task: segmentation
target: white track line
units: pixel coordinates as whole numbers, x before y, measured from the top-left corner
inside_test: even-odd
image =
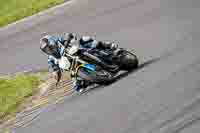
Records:
[[[0,28],[0,32],[8,29],[16,25],[17,24],[24,23],[28,21],[30,21],[34,19],[37,19],[38,16],[42,16],[49,15],[49,13],[53,12],[60,9],[61,8],[66,7],[64,6],[69,5],[76,2],[78,0],[70,0],[66,2],[64,2],[64,3],[50,8],[43,11],[37,13],[31,16],[26,17],[12,23],[7,25],[7,26]]]

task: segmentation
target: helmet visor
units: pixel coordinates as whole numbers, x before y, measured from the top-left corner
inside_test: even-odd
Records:
[[[45,45],[47,46],[43,48],[42,51],[49,55],[53,55],[53,54],[57,53],[57,47],[53,46]]]

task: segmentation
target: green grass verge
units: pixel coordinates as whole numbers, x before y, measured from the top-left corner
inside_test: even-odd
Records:
[[[9,76],[0,78],[0,119],[4,117],[9,114],[16,112],[17,110],[18,105],[20,105],[24,100],[26,98],[30,96],[35,92],[37,91],[38,86],[44,79],[45,75],[47,75],[47,73],[43,72],[39,73],[33,74],[21,74],[14,76]]]
[[[18,20],[28,16],[30,16],[40,11],[64,2],[64,0],[0,0],[0,26],[3,26]]]

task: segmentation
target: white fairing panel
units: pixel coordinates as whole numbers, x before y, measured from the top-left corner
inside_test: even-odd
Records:
[[[58,62],[60,68],[65,70],[69,70],[69,69],[71,65],[70,60],[69,62],[68,58],[63,56],[62,58],[61,56],[61,58]]]
[[[75,45],[71,45],[73,46],[69,49],[68,54],[72,55],[76,53],[79,49],[79,45],[77,44],[73,44]]]

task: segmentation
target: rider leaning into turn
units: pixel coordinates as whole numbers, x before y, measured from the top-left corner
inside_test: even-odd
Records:
[[[41,38],[40,42],[41,44],[40,49],[45,53],[48,55],[48,60],[49,72],[51,72],[54,78],[58,81],[60,80],[61,76],[61,69],[59,66],[58,61],[62,56],[65,48],[72,45],[77,42],[82,46],[80,47],[91,49],[89,48],[104,49],[109,49],[116,50],[118,47],[119,46],[115,43],[106,42],[98,41],[91,37],[87,36],[83,36],[79,38],[78,38],[76,34],[72,33],[65,33],[61,36],[47,35]],[[73,87],[76,91],[81,92],[83,91],[83,88],[81,88],[78,81],[74,81],[74,87]],[[72,78],[73,80],[73,77]]]

